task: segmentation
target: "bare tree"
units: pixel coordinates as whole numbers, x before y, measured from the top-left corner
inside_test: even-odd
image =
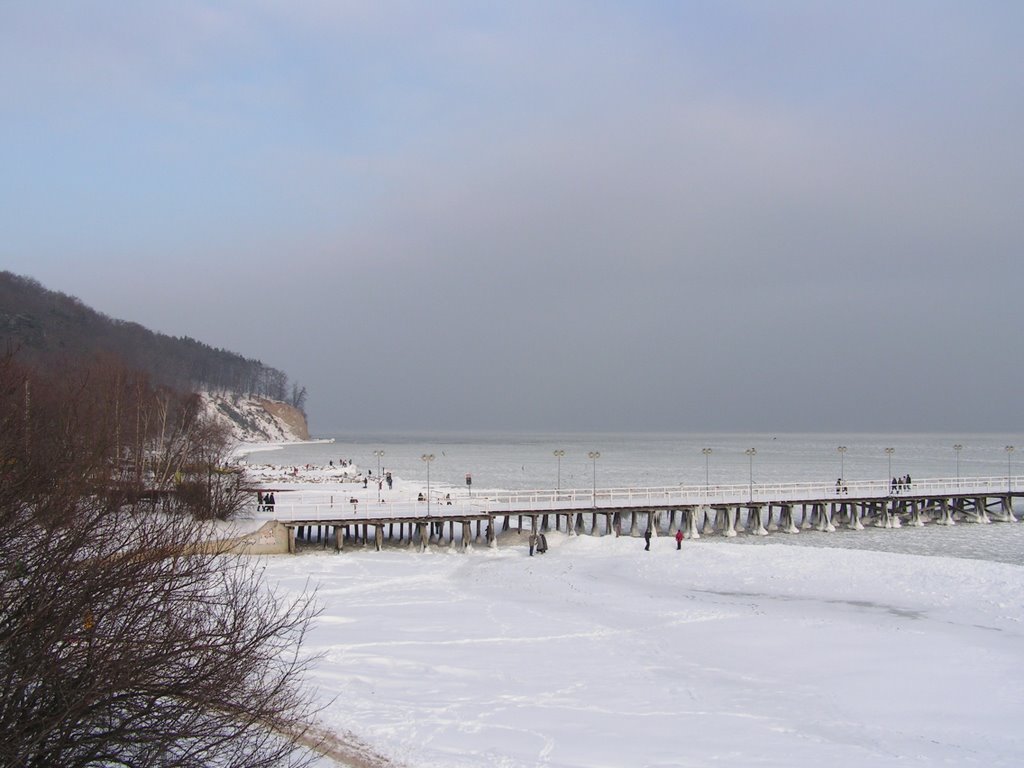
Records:
[[[300,645],[317,611],[312,593],[289,598],[265,587],[256,564],[244,558],[208,551],[201,525],[191,517],[154,508],[130,481],[139,474],[119,460],[119,439],[126,433],[108,419],[113,412],[140,430],[147,419],[131,409],[145,407],[145,398],[103,400],[86,376],[45,377],[21,369],[9,358],[0,361],[0,526],[5,540],[0,555],[0,767],[157,766],[242,766],[259,768],[302,763],[304,753],[295,749],[312,715],[312,698],[302,679],[307,662]],[[31,408],[26,408],[25,383],[31,382]],[[153,429],[162,429],[162,418],[153,418]]]
[[[301,386],[297,383],[293,383],[291,389],[290,404],[300,412],[305,413],[305,405],[307,398],[307,391],[305,386]]]

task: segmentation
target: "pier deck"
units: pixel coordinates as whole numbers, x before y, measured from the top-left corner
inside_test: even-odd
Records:
[[[856,530],[869,526],[896,528],[906,525],[1014,522],[1013,498],[1024,495],[1024,477],[918,479],[908,485],[883,482],[686,485],[652,488],[548,489],[419,501],[378,502],[322,492],[298,491],[275,504],[274,518],[289,529],[294,552],[294,540],[316,540],[324,546],[332,539],[336,550],[342,549],[346,539],[367,544],[371,537],[378,549],[397,532],[398,541],[425,547],[429,543],[467,546],[475,540],[495,546],[499,518],[502,531],[525,530],[565,530],[568,534],[625,535],[637,535],[651,528],[672,535],[681,528],[688,539],[711,534],[734,536],[743,532],[759,536],[778,531],[792,534],[808,528],[833,532],[838,524]]]

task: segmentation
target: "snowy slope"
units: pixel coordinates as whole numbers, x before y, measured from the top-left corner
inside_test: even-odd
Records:
[[[240,443],[291,442],[309,440],[309,435],[304,415],[292,406],[282,402],[227,393],[200,392],[200,396],[207,414],[227,425],[231,430],[233,438]]]

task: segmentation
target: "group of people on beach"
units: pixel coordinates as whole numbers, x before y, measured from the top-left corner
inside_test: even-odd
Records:
[[[265,494],[261,491],[257,491],[257,501],[258,499],[257,511],[264,511],[273,512],[276,503],[273,492],[269,491]]]

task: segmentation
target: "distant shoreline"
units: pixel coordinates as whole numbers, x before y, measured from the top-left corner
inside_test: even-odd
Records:
[[[299,445],[328,444],[335,442],[335,438],[318,438],[309,440],[280,441],[260,442],[241,442],[232,449],[231,453],[231,457],[236,460],[253,453],[281,450],[286,447]]]

